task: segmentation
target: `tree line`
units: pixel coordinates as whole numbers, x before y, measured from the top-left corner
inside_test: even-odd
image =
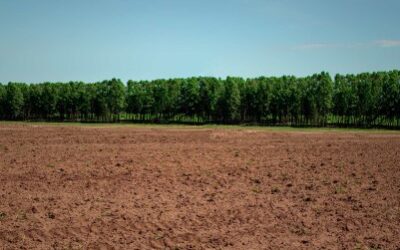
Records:
[[[93,83],[74,82],[62,83],[46,83],[31,84],[11,82],[4,85],[0,83],[0,119],[7,120],[79,121],[84,122],[116,122],[121,121],[144,122],[162,122],[244,124],[254,124],[304,126],[343,126],[400,128],[400,70],[391,71],[342,75],[338,74],[332,79],[328,73],[324,72],[305,77],[284,76],[280,77],[262,77],[254,78],[228,77],[224,79],[211,77],[200,77],[164,79],[149,81],[129,81],[125,85],[119,78]]]

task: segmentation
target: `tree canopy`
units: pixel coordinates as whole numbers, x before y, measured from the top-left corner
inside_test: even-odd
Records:
[[[225,79],[210,77],[198,77],[167,79],[161,79],[150,81],[137,81],[129,80],[126,85],[119,78],[93,83],[74,82],[60,83],[45,82],[36,84],[16,83],[0,84],[0,119],[7,120],[82,121],[100,121],[115,122],[120,120],[139,122],[179,122],[202,123],[252,123],[272,125],[314,126],[400,127],[400,70],[342,75],[335,75],[333,79],[325,72],[305,77],[284,76],[280,77],[263,77],[253,78],[229,77]]]

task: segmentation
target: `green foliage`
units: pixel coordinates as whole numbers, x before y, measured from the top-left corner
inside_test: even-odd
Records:
[[[302,126],[319,126],[400,127],[400,72],[395,70],[386,72],[363,73],[356,75],[336,75],[333,81],[328,73],[324,72],[305,77],[284,76],[280,77],[264,77],[245,79],[238,77],[228,77],[224,79],[209,77],[199,77],[168,79],[161,79],[150,81],[128,81],[126,86],[119,78],[93,83],[74,82],[62,83],[51,83],[47,82],[38,84],[10,83],[6,85],[0,84],[0,120],[29,120],[108,121],[117,121],[121,119],[133,121],[162,122],[223,123],[243,123],[280,124]]]
[[[5,86],[0,83],[0,118],[4,118],[6,115],[5,105],[5,101],[6,91]]]
[[[21,117],[23,113],[24,99],[23,93],[22,90],[24,84],[20,83],[9,83],[5,88],[5,95],[2,102],[4,113],[5,111],[5,117],[11,119],[17,119]]]
[[[193,117],[194,116],[198,113],[199,109],[198,105],[199,103],[199,86],[197,83],[197,79],[195,78],[189,78],[182,81],[182,82],[180,90],[179,103],[179,109],[181,113],[187,116]]]
[[[217,113],[220,118],[224,123],[228,123],[237,122],[240,117],[240,96],[239,85],[243,84],[244,79],[236,77],[227,77],[223,85],[222,91],[217,102]]]

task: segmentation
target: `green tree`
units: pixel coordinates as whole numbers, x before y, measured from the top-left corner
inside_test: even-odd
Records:
[[[240,96],[239,86],[244,80],[241,78],[231,77],[227,77],[223,85],[223,89],[220,93],[217,104],[217,112],[220,118],[223,122],[229,123],[238,122],[240,118],[240,103],[241,105]]]
[[[197,109],[201,117],[208,122],[211,121],[211,120],[215,113],[219,93],[221,90],[221,85],[219,79],[211,77],[205,77],[200,79],[199,84],[199,94],[198,107]]]
[[[5,101],[6,95],[6,90],[5,86],[0,83],[0,119],[5,119],[6,117]]]
[[[327,118],[332,106],[332,102],[333,84],[332,80],[329,74],[325,72],[321,72],[320,74],[313,75],[312,80],[314,93],[313,94],[315,99],[318,118],[319,125],[323,125],[327,122]]]
[[[3,103],[4,103],[4,109],[7,117],[11,119],[18,119],[22,118],[23,112],[24,101],[24,97],[21,88],[22,90],[22,84],[18,83],[9,83],[6,87],[5,99]]]
[[[179,102],[180,112],[185,115],[193,118],[195,115],[199,113],[198,102],[199,104],[199,86],[196,78],[189,78],[182,81],[180,91]]]
[[[127,94],[126,98],[127,110],[128,113],[136,114],[140,114],[142,112],[143,106],[143,95],[144,93],[142,84],[139,84],[141,83],[130,80],[129,80],[127,84]]]
[[[116,79],[114,77],[111,81],[107,81],[106,83],[107,87],[106,97],[109,110],[112,114],[118,114],[123,111],[123,110],[125,106],[125,86],[120,79]]]

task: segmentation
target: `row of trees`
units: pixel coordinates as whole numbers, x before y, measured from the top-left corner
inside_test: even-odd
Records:
[[[120,80],[112,79],[113,80],[87,84],[82,82],[56,83],[26,84],[24,83],[9,83],[6,85],[0,85],[0,118],[4,120],[97,120],[102,119],[111,121],[116,119],[120,113],[124,111],[126,94],[126,87]]]
[[[228,77],[224,79],[209,77],[198,77],[148,81],[128,81],[127,85],[117,79],[93,83],[74,82],[64,83],[44,83],[38,84],[10,83],[0,86],[0,120],[52,120],[85,121],[118,121],[123,120],[132,121],[165,122],[218,123],[247,123],[324,126],[330,125],[339,126],[353,126],[366,127],[371,126],[400,127],[400,71],[395,70],[386,72],[363,73],[356,75],[336,75],[333,80],[329,74],[324,72],[301,78],[292,76],[274,77],[264,77],[245,79],[238,77]]]

